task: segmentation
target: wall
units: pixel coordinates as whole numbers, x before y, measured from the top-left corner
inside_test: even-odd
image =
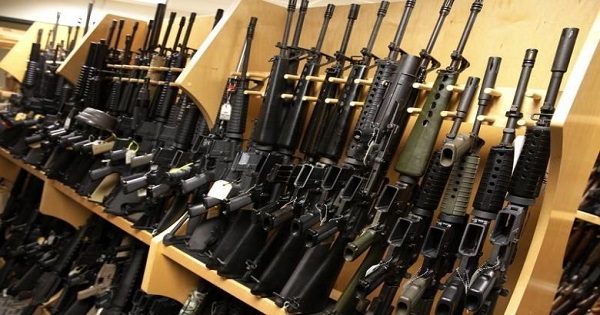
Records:
[[[41,0],[22,0],[18,1],[4,0],[0,2],[0,16],[52,23],[56,22],[56,11],[61,11],[61,24],[76,25],[80,20],[81,26],[85,23],[88,1],[82,0],[57,0],[53,1]],[[156,3],[166,1],[160,0],[92,0],[94,4],[91,21],[97,21],[104,15],[108,13],[130,17],[143,20],[147,20],[153,17]],[[204,0],[200,1],[182,0],[167,0],[167,6],[169,10],[184,14],[194,11],[200,15],[212,15],[219,8],[226,9],[233,0]],[[329,3],[337,4],[360,3],[370,3],[379,2],[379,0],[311,0],[310,6],[323,6]],[[270,0],[270,2],[286,5],[289,0]]]

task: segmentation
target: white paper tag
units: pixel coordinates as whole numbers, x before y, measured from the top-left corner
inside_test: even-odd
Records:
[[[125,159],[125,163],[130,165],[133,159],[136,155],[135,151],[128,149],[126,153]]]
[[[67,117],[64,122],[64,129],[69,129],[71,122],[71,118],[69,117]]]
[[[137,190],[137,196],[141,198],[145,198],[147,195],[147,190],[146,188],[142,188]]]
[[[93,155],[96,155],[107,152],[113,149],[115,142],[113,141],[109,142],[105,142],[101,140],[96,140],[92,145],[92,151]]]
[[[231,118],[232,107],[230,103],[228,102],[227,102],[223,104],[221,108],[220,113],[219,119],[225,121],[229,121]]]
[[[223,180],[217,180],[212,186],[210,190],[207,195],[214,198],[221,200],[225,200],[232,189],[232,185],[230,182]]]
[[[514,150],[514,155],[513,172],[516,166],[523,147],[524,145],[525,140],[525,136],[523,135],[518,135],[520,136],[516,136],[513,142]]]

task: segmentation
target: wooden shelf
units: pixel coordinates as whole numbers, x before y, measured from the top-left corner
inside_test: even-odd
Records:
[[[287,314],[284,310],[276,305],[272,300],[265,298],[260,298],[252,294],[249,288],[234,280],[224,278],[218,275],[216,271],[207,269],[205,264],[174,246],[165,246],[162,241],[166,231],[153,239],[151,246],[152,261],[147,265],[142,284],[142,289],[151,294],[157,294],[169,296],[182,302],[187,298],[187,294],[197,285],[190,286],[189,284],[172,281],[172,279],[183,279],[171,273],[181,273],[182,266],[185,270],[186,279],[193,279],[199,277],[211,283],[217,287],[231,294],[243,302],[251,306],[262,313],[271,315],[282,314]]]
[[[600,217],[580,210],[577,210],[575,217],[578,219],[586,221],[593,224],[600,225]]]
[[[40,207],[42,213],[56,217],[65,221],[76,227],[78,227],[85,223],[88,216],[93,213],[103,218],[144,243],[150,245],[153,236],[148,231],[138,230],[131,227],[132,223],[124,218],[112,215],[104,212],[104,207],[88,200],[88,198],[78,194],[70,187],[56,180],[48,179],[43,172],[24,162],[11,156],[9,152],[4,149],[0,149],[0,155],[17,167],[25,170],[46,182]]]
[[[26,170],[26,171],[44,181],[47,179],[43,171],[37,169],[33,166],[13,157],[6,149],[2,148],[0,148],[0,156],[1,156],[8,160],[19,168]]]
[[[86,197],[79,195],[76,191],[60,182],[55,180],[49,180],[49,183],[58,190],[88,210],[103,218],[127,233],[144,243],[150,245],[152,238],[151,232],[135,229],[131,227],[132,223],[124,218],[122,217],[112,215],[104,212],[104,207],[98,204],[89,201]]]

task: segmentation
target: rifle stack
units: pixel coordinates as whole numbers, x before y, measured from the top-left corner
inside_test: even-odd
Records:
[[[59,82],[60,72],[40,71],[40,45],[33,44],[20,97],[14,99],[16,111],[0,114],[6,122],[0,136],[0,143],[12,156],[38,168],[52,185],[58,185],[109,220],[119,218],[133,238],[94,216],[56,244],[52,264],[44,260],[26,267],[39,273],[22,314],[31,314],[58,293],[52,314],[175,312],[194,315],[211,303],[214,314],[252,313],[210,285],[218,279],[231,279],[247,288],[248,294],[267,299],[273,310],[296,314],[461,314],[466,311],[491,315],[512,291],[510,268],[523,245],[527,219],[546,185],[551,153],[551,131],[563,78],[572,64],[579,28],[563,28],[561,34],[547,34],[555,49],[552,66],[535,64],[542,49],[524,49],[523,59],[473,56],[490,11],[485,0],[471,0],[468,8],[454,0],[439,0],[439,9],[424,21],[422,0],[408,0],[395,4],[383,0],[376,6],[351,4],[344,12],[331,3],[316,14],[308,0],[290,0],[279,16],[283,22],[276,35],[266,37],[264,25],[272,23],[247,0],[238,5],[249,10],[243,19],[219,12],[211,34],[236,26],[238,36],[223,50],[223,58],[234,61],[226,69],[197,66],[211,50],[210,44],[190,48],[196,13],[178,18],[161,3],[149,23],[110,20],[106,37],[89,45],[75,85]],[[583,313],[598,299],[593,274],[596,255],[570,245],[581,259],[569,262],[568,273],[554,304],[560,315],[573,304]],[[161,309],[155,297],[143,293],[140,287],[167,295],[150,277],[160,273],[157,266],[173,265],[171,253],[203,268],[195,274],[207,274],[180,305],[171,300]],[[21,254],[7,238],[6,264],[0,270],[0,284],[6,283],[14,267],[18,278],[32,277],[17,267],[21,255],[44,255],[37,252]],[[191,77],[210,80],[213,69],[228,73],[222,92],[208,91],[196,96]],[[533,76],[549,78],[548,89],[535,90],[528,86]],[[581,223],[576,232],[583,239],[597,229]],[[263,39],[276,36],[272,49],[267,50]],[[265,74],[253,70],[268,63],[271,69]],[[275,52],[269,60],[258,60],[266,50]],[[514,88],[498,86],[508,78],[516,84]],[[520,76],[502,69],[521,66]],[[549,61],[552,50],[542,47]],[[155,264],[153,252],[162,257]],[[388,24],[395,25],[392,37]]]

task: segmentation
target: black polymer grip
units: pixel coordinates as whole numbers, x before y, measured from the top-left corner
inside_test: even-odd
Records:
[[[442,111],[446,110],[453,93],[445,88],[449,85],[455,85],[457,81],[459,73],[441,70],[429,94],[405,145],[396,164],[395,170],[401,174],[420,178],[423,174],[437,138],[443,119],[441,115]]]
[[[510,147],[505,147],[495,146],[490,149],[485,167],[473,204],[475,211],[482,211],[495,214],[502,209],[510,181],[514,159],[514,148]]]
[[[368,148],[374,129],[374,125],[377,113],[384,98],[388,83],[392,78],[397,68],[397,63],[389,60],[382,60],[377,62],[377,70],[374,77],[366,99],[358,120],[346,153],[348,157],[357,160],[362,161]]]
[[[440,152],[438,149],[433,155],[424,176],[417,196],[413,204],[418,208],[431,211],[435,211],[440,203],[446,184],[452,170],[452,167],[445,167],[440,164]]]
[[[525,136],[525,141],[511,180],[508,190],[509,194],[513,196],[532,199],[538,197],[543,183],[550,156],[550,127],[538,126],[528,127]]]

